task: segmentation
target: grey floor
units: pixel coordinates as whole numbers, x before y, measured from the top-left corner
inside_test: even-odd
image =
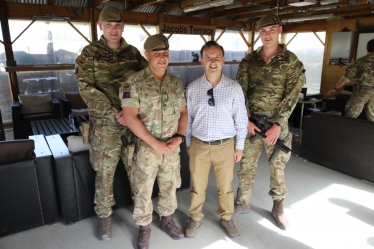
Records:
[[[218,223],[218,201],[214,175],[211,171],[205,203],[203,209],[205,217],[196,237],[191,239],[184,238],[180,240],[174,241],[159,229],[159,221],[154,221],[151,225],[152,233],[150,243],[150,248],[159,249],[182,249],[245,248],[268,249],[275,248],[294,249],[315,248],[338,249],[374,248],[374,188],[373,184],[361,181],[309,162],[305,162],[293,155],[285,170],[286,182],[289,192],[285,202],[285,211],[291,223],[291,228],[286,231],[280,230],[271,215],[272,200],[268,194],[269,178],[269,170],[264,153],[260,159],[254,189],[254,193],[251,201],[252,211],[247,214],[234,215],[233,219],[242,235],[230,239]],[[0,238],[0,248],[51,249],[74,248],[78,249],[95,248],[135,248],[138,230],[131,217],[132,207],[114,210],[113,239],[104,242],[97,240],[98,217],[92,217],[68,226],[58,223],[37,228]],[[177,192],[178,202],[178,208],[175,213],[175,222],[184,229],[188,218],[189,196],[189,190]],[[233,183],[233,189],[237,190],[238,180],[236,174]],[[238,163],[235,167],[235,173],[239,168]]]

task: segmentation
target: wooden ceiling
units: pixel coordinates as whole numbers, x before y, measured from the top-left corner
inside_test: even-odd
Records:
[[[197,0],[162,0],[158,1],[150,0],[118,0],[114,1],[104,0],[94,0],[91,7],[107,4],[110,2],[125,3],[124,10],[135,10],[140,12],[150,10],[145,6],[154,6],[152,13],[167,14],[172,12],[187,16],[196,16],[210,18],[214,18],[244,21],[255,21],[267,14],[277,14],[283,19],[303,15],[316,15],[332,13],[335,18],[356,18],[374,16],[374,0],[335,0],[334,4],[341,4],[340,8],[316,11],[310,11],[311,8],[316,7],[323,6],[319,0],[314,0],[317,3],[303,6],[293,6],[288,4],[289,1],[297,2],[296,5],[303,5],[312,0],[287,0],[234,0],[234,3],[229,5],[203,9],[186,13],[182,9],[186,7],[196,5]],[[328,0],[322,2],[333,1]]]

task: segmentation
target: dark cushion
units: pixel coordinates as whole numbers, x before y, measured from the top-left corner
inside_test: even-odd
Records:
[[[23,121],[26,122],[35,121],[40,120],[53,119],[53,114],[51,113],[35,113],[31,114],[24,114],[23,117]]]
[[[0,142],[0,150],[2,155],[0,158],[0,165],[2,164],[20,161],[28,159],[33,159],[34,157],[34,151],[35,147],[34,140],[14,140],[12,141],[4,141]]]
[[[80,94],[81,93],[73,92],[66,92],[65,94],[65,98],[69,100],[71,109],[84,109],[88,108],[86,104],[84,102]]]

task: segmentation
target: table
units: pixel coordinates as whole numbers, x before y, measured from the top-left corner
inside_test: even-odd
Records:
[[[317,102],[321,102],[324,100],[320,99],[310,98],[312,99],[306,100],[298,99],[298,103],[302,104],[301,105],[301,115],[300,120],[299,137],[299,142],[301,145],[302,139],[302,126],[303,116],[304,108],[304,104],[313,104],[314,108],[314,112],[316,109],[316,104]]]
[[[65,140],[67,136],[72,135],[76,135],[80,132],[79,131],[78,129],[74,127],[74,129],[70,128],[69,123],[67,118],[60,118],[56,119],[41,120],[35,121],[30,121],[32,129],[34,135],[43,135],[47,136],[59,134]]]

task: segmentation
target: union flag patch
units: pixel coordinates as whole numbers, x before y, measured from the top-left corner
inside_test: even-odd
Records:
[[[131,96],[130,91],[123,91],[123,98],[131,98]]]

